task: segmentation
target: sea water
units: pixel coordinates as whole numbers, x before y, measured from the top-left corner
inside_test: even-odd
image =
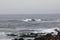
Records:
[[[8,15],[10,14],[6,14],[4,15],[0,15],[0,40],[6,40],[4,39],[9,40],[7,39],[11,40],[13,38],[8,37],[6,34],[15,33],[32,33],[30,32],[37,33],[42,33],[40,32],[44,33],[45,32],[46,33],[55,32],[54,29],[59,29],[60,27],[60,14],[12,14]],[[32,20],[33,18],[34,20],[35,21]],[[32,30],[33,30],[33,31],[32,32]],[[47,30],[48,30],[48,31],[47,32]]]

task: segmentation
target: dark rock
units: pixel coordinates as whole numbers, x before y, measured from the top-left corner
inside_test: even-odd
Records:
[[[25,40],[23,38],[19,38],[19,40]]]
[[[35,21],[35,19],[30,19],[33,21]]]

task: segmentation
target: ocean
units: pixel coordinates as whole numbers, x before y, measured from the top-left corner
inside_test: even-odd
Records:
[[[6,14],[4,15],[0,15],[0,40],[6,40],[4,39],[9,40],[7,39],[12,40],[10,38],[6,36],[6,34],[15,33],[32,33],[30,32],[37,33],[42,33],[40,32],[44,33],[45,32],[46,33],[55,32],[54,29],[59,29],[60,27],[60,14]],[[47,30],[48,30],[48,31],[47,32]]]

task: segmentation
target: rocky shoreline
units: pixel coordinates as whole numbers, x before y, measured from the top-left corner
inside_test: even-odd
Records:
[[[24,33],[20,35],[12,34],[8,34],[6,35],[14,38],[10,40],[60,40],[60,30],[56,29],[55,30],[57,33],[57,35],[53,35],[54,33],[53,32],[45,34],[46,33],[28,33],[26,34]]]

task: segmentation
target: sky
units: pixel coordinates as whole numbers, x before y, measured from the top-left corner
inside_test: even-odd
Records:
[[[36,13],[41,14],[47,14],[45,13],[49,14],[54,13],[54,14],[56,13],[60,13],[60,0],[0,0],[0,14],[38,14]]]

